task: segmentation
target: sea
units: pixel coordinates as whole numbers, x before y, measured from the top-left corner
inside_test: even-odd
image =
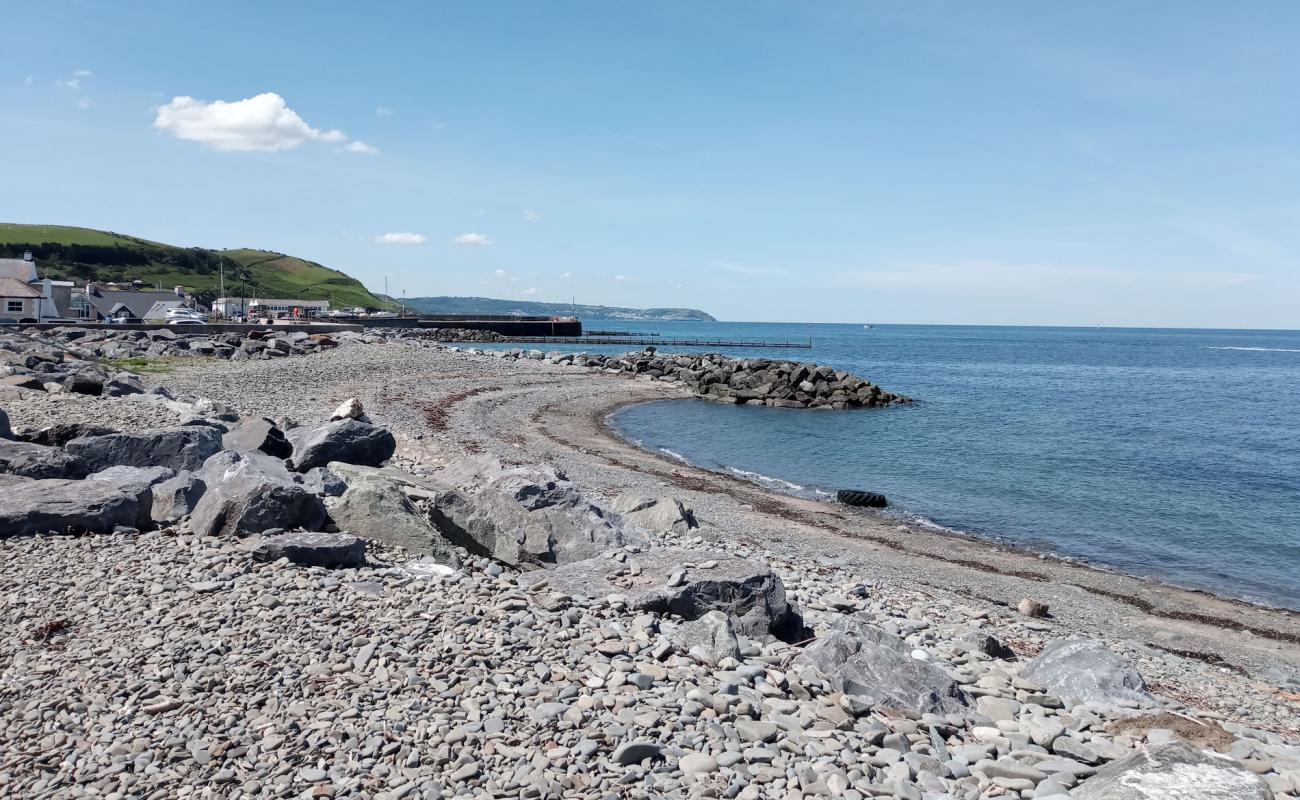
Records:
[[[879,492],[890,498],[888,513],[911,524],[989,539],[1252,602],[1300,610],[1300,331],[669,322],[592,322],[586,328],[657,334],[660,341],[683,338],[807,343],[811,349],[700,348],[735,356],[776,358],[832,365],[917,400],[914,405],[835,412],[724,405],[686,398],[632,406],[612,415],[611,424],[624,438],[684,462],[747,479],[774,491],[826,499],[844,487]],[[640,346],[587,347],[586,351],[623,352]],[[665,353],[693,349],[660,345]]]

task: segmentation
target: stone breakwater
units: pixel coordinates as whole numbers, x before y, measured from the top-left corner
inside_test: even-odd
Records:
[[[446,342],[469,343],[501,342],[505,338],[493,332],[461,329],[394,329],[361,333],[346,331],[328,335],[266,329],[243,334],[188,335],[169,329],[120,331],[67,327],[35,335],[23,333],[0,337],[0,357],[10,373],[0,381],[29,388],[66,389],[89,394],[129,392],[132,387],[117,385],[107,387],[113,377],[94,363],[78,364],[73,374],[62,366],[64,353],[86,363],[96,359],[210,357],[239,361],[307,355],[347,345],[398,342],[435,348]],[[912,399],[885,390],[857,376],[824,365],[767,359],[738,359],[719,354],[659,354],[654,348],[617,355],[515,349],[471,351],[511,360],[533,360],[626,374],[680,384],[698,397],[722,403],[786,408],[843,409],[909,404]]]
[[[176,420],[148,431],[118,427],[130,397],[83,397],[66,405],[82,414],[45,428],[0,430],[0,547],[4,635],[0,649],[0,793],[15,796],[174,796],[212,791],[228,797],[680,797],[1011,798],[1293,798],[1300,789],[1300,751],[1293,737],[1195,707],[1143,678],[1151,658],[1122,643],[1057,634],[1050,622],[972,597],[957,601],[866,583],[822,558],[794,558],[721,539],[714,524],[675,496],[631,494],[598,500],[550,464],[509,464],[488,453],[427,463],[400,455],[394,436],[355,401],[319,409],[309,425],[234,414],[219,403],[156,389]],[[12,387],[1,395],[16,421],[52,399],[44,392]]]
[[[910,398],[889,392],[861,378],[825,365],[768,359],[738,359],[719,354],[660,354],[652,347],[643,351],[614,355],[550,352],[516,349],[484,352],[501,358],[542,360],[551,363],[566,364],[681,383],[699,398],[735,405],[761,405],[783,408],[841,409],[886,406],[913,402]]]

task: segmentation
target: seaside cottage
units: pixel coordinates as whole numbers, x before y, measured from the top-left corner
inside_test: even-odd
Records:
[[[41,291],[23,281],[13,277],[0,277],[0,320],[16,322],[24,320],[34,320],[38,318],[40,301],[43,295]]]

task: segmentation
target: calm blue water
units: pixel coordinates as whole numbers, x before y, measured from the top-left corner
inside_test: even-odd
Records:
[[[829,363],[920,400],[915,406],[837,413],[730,406],[687,399],[624,409],[613,420],[620,431],[648,447],[668,450],[701,467],[766,475],[772,487],[803,494],[853,487],[884,492],[898,514],[1183,584],[1300,610],[1300,332],[966,327],[676,323],[592,323],[601,329],[657,330],[667,335],[786,339],[813,338],[813,351],[728,351],[732,353]]]

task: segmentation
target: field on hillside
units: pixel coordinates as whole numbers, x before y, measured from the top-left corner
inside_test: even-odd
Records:
[[[65,226],[0,223],[0,257],[18,257],[28,248],[35,254],[42,277],[78,281],[139,281],[148,286],[167,290],[179,285],[209,303],[218,293],[224,268],[226,295],[328,300],[334,308],[356,306],[385,308],[391,305],[373,296],[360,282],[338,270],[284,254],[251,249],[215,250],[179,247],[112,232]]]

